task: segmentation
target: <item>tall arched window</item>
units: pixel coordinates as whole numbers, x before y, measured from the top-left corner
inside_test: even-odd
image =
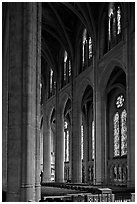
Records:
[[[95,129],[94,125],[94,121],[92,121],[92,158],[94,161],[95,149],[95,137],[94,133]]]
[[[85,28],[83,32],[82,41],[82,68],[83,70],[88,66],[90,65],[90,62],[93,56],[93,45],[91,35],[90,37],[86,28]]]
[[[118,3],[114,2],[116,3],[110,2],[106,13],[104,13],[104,19],[103,23],[101,18],[101,26],[102,24],[101,33],[101,39],[100,44],[101,48],[100,53],[101,51],[100,56],[105,54],[110,50],[117,44],[122,40],[122,24],[123,26],[122,19],[123,21],[122,15],[122,11],[121,4],[117,2]],[[102,37],[102,33],[103,31],[103,35]],[[105,10],[106,12],[106,7]]]
[[[83,144],[84,132],[84,128],[82,124],[81,127],[81,159],[83,160],[84,153],[83,148]]]
[[[64,55],[64,60],[63,75],[63,86],[70,82],[71,76],[71,62],[68,56],[68,54],[65,50]]]
[[[125,99],[123,94],[119,94],[121,95],[117,96],[115,103],[117,111],[115,112],[113,120],[113,134],[114,150],[114,157],[127,155],[127,113],[125,107],[124,109],[124,105]]]
[[[108,13],[108,38],[109,50],[115,46],[121,39],[122,27],[122,21],[121,8],[120,4],[116,3],[110,3],[110,5]]]
[[[55,74],[52,68],[50,68],[49,75],[49,98],[55,94],[56,89],[56,85]]]
[[[70,149],[69,144],[69,135],[68,124],[65,120],[64,125],[64,131],[65,145],[65,162],[69,162],[69,147]]]

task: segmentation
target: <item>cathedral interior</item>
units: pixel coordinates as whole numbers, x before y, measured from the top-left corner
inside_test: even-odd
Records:
[[[83,202],[135,201],[135,2],[129,2],[7,2],[2,2],[2,9],[2,200],[9,202],[40,202],[58,201]]]

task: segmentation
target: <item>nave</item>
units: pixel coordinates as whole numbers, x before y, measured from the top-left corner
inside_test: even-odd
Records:
[[[51,200],[56,196],[57,200],[66,199],[73,201],[79,199],[84,201],[102,199],[106,202],[110,202],[110,199],[123,201],[127,199],[133,201],[135,197],[135,2],[6,2],[2,2],[2,32],[3,36],[2,43],[2,184],[3,200],[7,202],[34,202],[43,201],[53,192]]]

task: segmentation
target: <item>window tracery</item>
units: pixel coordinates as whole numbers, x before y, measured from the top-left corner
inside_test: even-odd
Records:
[[[116,104],[117,108],[121,108],[123,106],[124,102],[124,97],[125,96],[122,95],[118,96],[116,100]]]
[[[123,109],[124,105],[124,101],[125,101],[124,97],[121,93],[116,99],[116,106],[118,111],[114,114],[113,122],[113,126],[114,130],[113,129],[114,145],[114,157],[127,155],[127,114],[126,109]]]
[[[121,156],[126,155],[127,155],[127,113],[125,109],[124,109],[121,114]]]
[[[52,68],[50,68],[49,75],[49,97],[53,96],[55,93],[56,89],[56,85],[55,74]]]
[[[108,16],[108,34],[109,46],[109,50],[115,46],[121,39],[122,26],[121,19],[122,21],[121,8],[120,4],[115,3],[111,3],[110,6]]]
[[[91,36],[90,37],[86,28],[85,28],[83,32],[82,41],[82,66],[84,70],[87,66],[89,66],[91,60],[93,56],[93,44]]]
[[[64,125],[64,131],[65,145],[65,162],[69,162],[69,135],[68,124],[65,120]]]
[[[70,82],[71,76],[71,68],[72,70],[71,64],[71,60],[69,59],[67,51],[65,49],[64,56],[64,60],[63,75],[63,86]]]
[[[82,124],[81,127],[81,158],[83,161],[83,142],[84,132],[84,128]]]
[[[119,156],[120,152],[120,147],[119,140],[120,142],[119,135],[119,115],[117,111],[114,116],[114,157],[117,156]]]
[[[95,149],[95,148],[94,144],[95,146],[94,142],[95,143],[94,139],[95,141],[94,134],[94,120],[92,123],[92,158],[94,161]]]

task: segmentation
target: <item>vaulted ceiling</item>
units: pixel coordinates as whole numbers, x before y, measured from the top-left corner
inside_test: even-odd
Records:
[[[91,33],[95,35],[97,26],[98,18],[99,14],[105,3],[89,2],[46,2],[42,3],[42,72],[44,79],[45,77],[46,68],[45,63],[46,63],[52,66],[56,73],[59,71],[58,64],[59,57],[61,49],[62,50],[66,50],[68,53],[69,57],[73,60],[75,51],[75,44],[77,40],[77,34],[80,27],[81,26],[85,27],[87,28],[89,33],[92,34]]]

